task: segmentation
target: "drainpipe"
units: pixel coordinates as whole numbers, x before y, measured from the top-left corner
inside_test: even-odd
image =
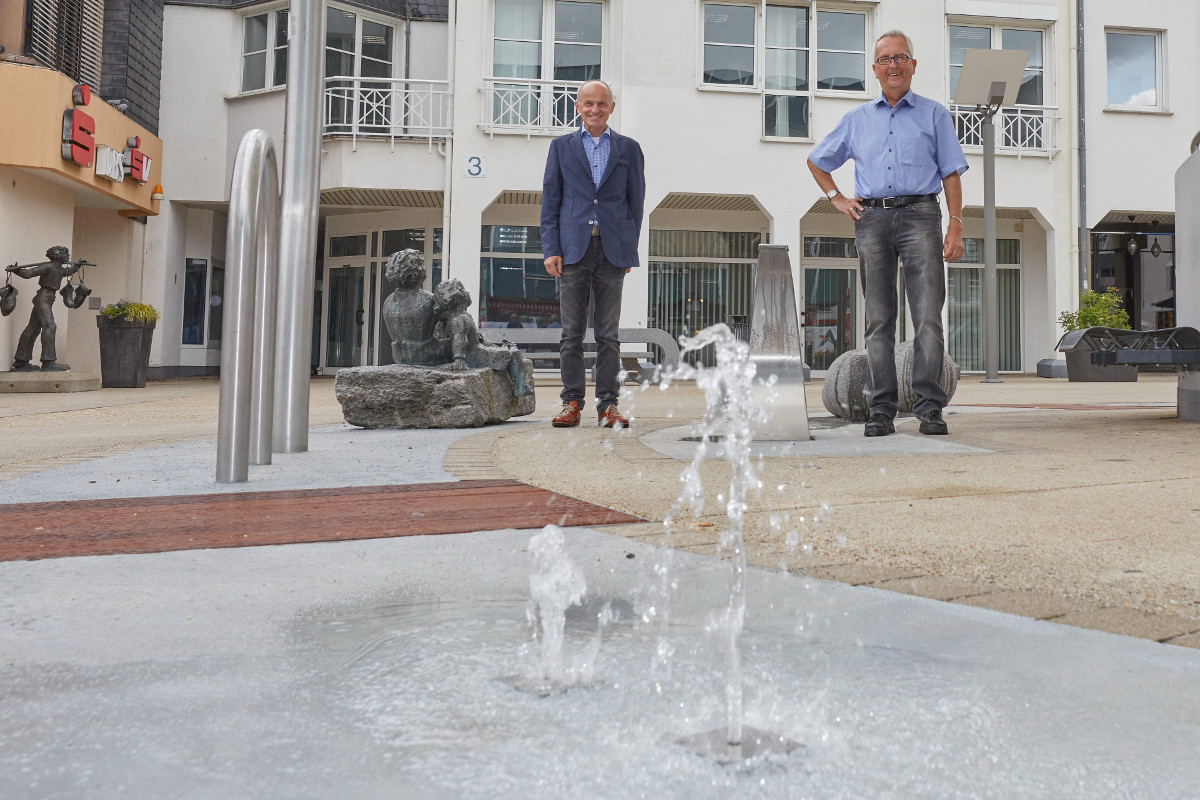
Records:
[[[1078,139],[1077,168],[1079,215],[1079,288],[1081,293],[1089,289],[1090,279],[1089,263],[1090,257],[1090,244],[1087,225],[1087,212],[1086,125],[1085,60],[1084,0],[1076,0],[1077,30],[1077,119]]]
[[[455,88],[455,70],[456,16],[457,0],[450,0],[448,6],[447,85],[448,89],[447,104],[447,134],[442,152],[444,156],[443,205],[442,274],[444,280],[451,277],[450,263],[452,182],[453,178],[453,115]]]

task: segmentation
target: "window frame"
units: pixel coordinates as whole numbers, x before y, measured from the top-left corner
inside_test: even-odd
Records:
[[[698,4],[697,91],[759,95],[760,140],[770,142],[813,142],[812,121],[817,97],[867,99],[874,97],[869,55],[874,44],[876,7],[843,2],[826,2],[822,0],[759,0],[755,2],[740,0],[702,0]],[[750,85],[710,83],[704,81],[705,68],[704,57],[705,46],[704,23],[707,5],[745,6],[755,9],[754,44],[754,81]],[[822,12],[857,14],[863,18],[864,41],[863,90],[824,89],[817,86],[818,61],[822,53],[859,52],[821,46],[817,35],[818,15]],[[765,133],[767,96],[774,97],[806,97],[809,135],[804,137],[770,135]],[[804,50],[806,55],[808,89],[804,90],[768,89],[766,83],[767,50]],[[770,46],[767,42],[767,6],[777,7],[805,8],[808,12],[808,39],[803,47]]]
[[[286,40],[281,46],[276,40],[280,18],[286,21],[289,8],[288,4],[270,3],[243,10],[239,15],[240,24],[237,29],[238,42],[237,46],[240,58],[236,96],[250,96],[284,90],[287,82],[286,67],[280,83],[273,83],[276,72],[276,63],[282,54],[285,65],[289,48]],[[351,13],[355,18],[355,30],[353,62],[354,76],[330,76],[326,74],[324,64],[329,49],[327,40],[321,43],[322,72],[322,85],[330,77],[344,77],[359,80],[395,80],[396,67],[403,60],[403,36],[399,35],[403,20],[371,12],[361,8],[340,3],[329,2],[323,5],[322,13],[327,14],[330,8]],[[364,60],[378,61],[363,54],[363,22],[371,22],[391,29],[390,63],[393,76],[389,79],[365,77],[362,73],[362,64]],[[265,53],[264,87],[244,90],[247,53],[245,49],[245,26],[248,19],[267,15],[266,51],[258,50],[252,54]]]
[[[1031,108],[1058,108],[1054,95],[1055,82],[1049,78],[1054,74],[1053,51],[1053,35],[1052,24],[1043,21],[1018,18],[983,18],[946,16],[946,29],[945,65],[946,72],[947,106],[954,106],[950,77],[952,68],[958,65],[951,64],[950,49],[950,31],[951,27],[982,28],[989,28],[992,45],[987,49],[1002,50],[1004,31],[1036,32],[1042,35],[1042,64],[1039,68],[1042,79],[1042,102],[1038,104],[1017,103],[1016,106]],[[1034,71],[1027,66],[1025,72]]]
[[[1154,114],[1170,114],[1167,98],[1166,39],[1166,29],[1146,29],[1107,25],[1104,29],[1105,49],[1105,102],[1101,110],[1108,112]],[[1140,35],[1153,37],[1155,49],[1155,75],[1156,105],[1113,104],[1108,101],[1108,79],[1110,66],[1108,58],[1108,34]]]
[[[573,43],[557,40],[555,5],[561,0],[540,0],[542,4],[540,39],[536,41],[540,48],[539,78],[513,78],[495,75],[495,47],[497,40],[508,41],[533,42],[533,40],[496,36],[497,3],[493,0],[489,5],[489,16],[487,30],[487,73],[485,80],[500,82],[518,82],[530,80],[552,83],[583,83],[566,79],[560,80],[554,77],[554,54],[558,44],[568,45]],[[560,1],[596,4],[601,7],[600,43],[583,42],[582,44],[599,47],[600,52],[599,79],[607,81],[609,52],[609,43],[611,39],[609,0],[562,0]]]

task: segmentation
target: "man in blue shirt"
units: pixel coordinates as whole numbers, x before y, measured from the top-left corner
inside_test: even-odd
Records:
[[[943,260],[955,261],[963,254],[961,174],[968,166],[947,108],[910,90],[917,63],[910,39],[900,31],[888,31],[875,44],[873,70],[883,89],[880,98],[851,110],[813,150],[807,163],[811,172],[836,209],[854,221],[862,287],[866,305],[867,394],[870,416],[863,433],[868,437],[892,434],[898,406],[898,388],[894,351],[898,315],[897,258],[903,259],[906,292],[915,330],[913,375],[914,409],[922,434],[948,434],[942,411],[949,399],[939,383],[945,348],[941,316],[946,294]],[[855,197],[846,197],[837,189],[831,173],[851,158],[855,163]],[[950,221],[943,239],[941,231],[941,211],[936,194],[944,189]]]
[[[639,143],[607,127],[607,120],[616,107],[610,86],[602,81],[590,81],[580,87],[575,106],[582,120],[581,129],[555,139],[550,145],[544,177],[541,212],[541,231],[545,271],[559,279],[561,324],[560,363],[563,408],[551,423],[556,427],[573,427],[579,424],[586,387],[583,347],[590,298],[594,299],[594,325],[596,344],[596,394],[599,426],[626,429],[631,422],[618,412],[620,357],[619,326],[623,281],[630,268],[640,265],[637,250],[642,224],[645,192],[644,159]]]

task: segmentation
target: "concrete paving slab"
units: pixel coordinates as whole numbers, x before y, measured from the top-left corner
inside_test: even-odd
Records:
[[[1047,619],[1061,616],[1089,608],[1092,605],[1084,601],[1045,593],[1033,592],[996,590],[985,594],[959,598],[954,601],[959,603],[1037,619]]]
[[[1158,641],[1164,641],[1185,635],[1200,632],[1200,621],[1176,615],[1147,613],[1125,608],[1109,607],[1072,612],[1049,620],[1058,623]]]
[[[921,576],[922,572],[918,570],[883,567],[871,564],[853,563],[813,568],[807,574],[812,577],[840,582],[855,586],[916,578]]]
[[[944,601],[953,601],[990,592],[993,588],[985,584],[972,583],[945,578],[940,576],[923,575],[912,578],[905,578],[883,581],[872,585],[878,588]]]

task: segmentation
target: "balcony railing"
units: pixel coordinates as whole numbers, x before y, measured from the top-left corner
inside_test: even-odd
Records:
[[[1022,106],[1002,109],[995,121],[997,152],[1014,153],[1019,156],[1034,155],[1051,158],[1059,152],[1057,132],[1059,118],[1056,108],[1045,106]],[[952,105],[950,108],[960,142],[965,147],[983,147],[983,114],[974,107]]]
[[[364,78],[340,76],[326,78],[324,98],[324,136],[350,136],[357,146],[357,139],[388,140],[394,145],[396,140],[423,140],[430,143],[449,137],[452,131],[451,112],[451,92],[447,81]]]
[[[517,132],[529,135],[537,133],[558,134],[580,126],[581,121],[575,109],[575,97],[583,82],[527,80],[508,78],[485,78],[483,92],[482,127],[493,132]]]

